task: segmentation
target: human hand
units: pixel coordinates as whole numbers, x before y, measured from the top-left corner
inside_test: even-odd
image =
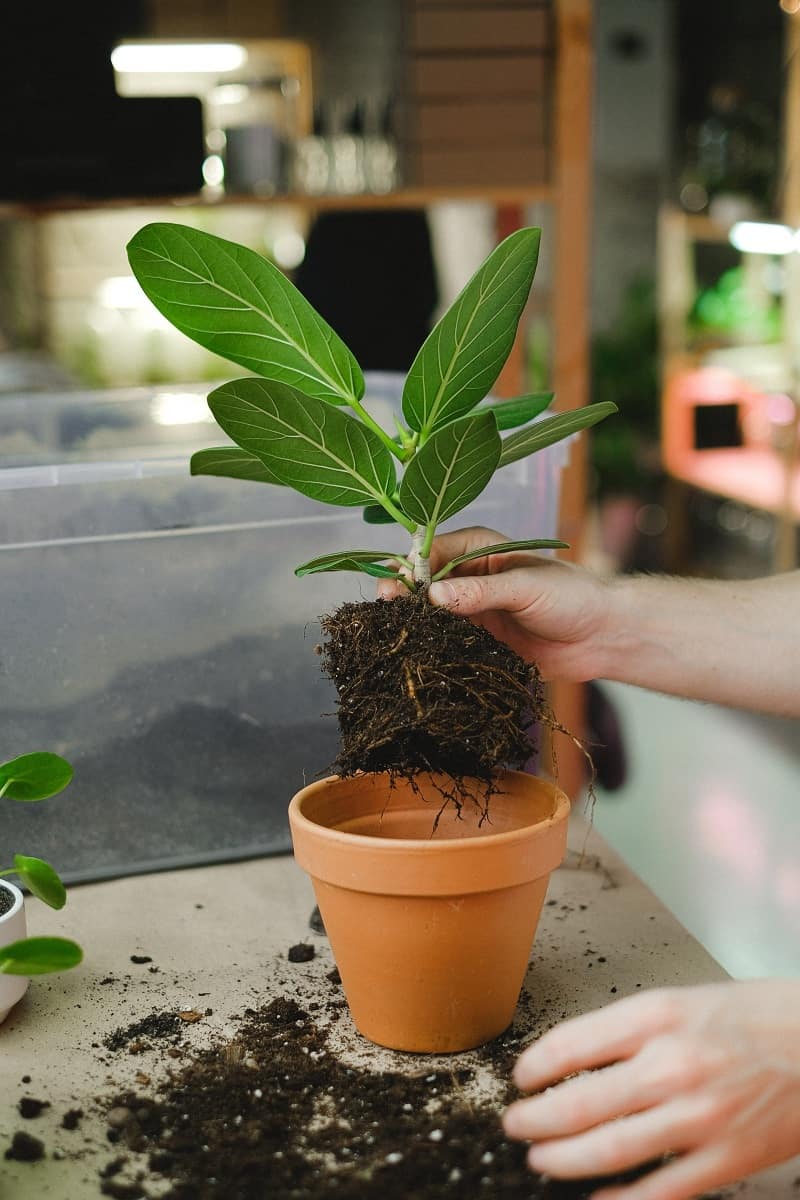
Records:
[[[513,1076],[518,1087],[529,1092],[590,1068],[602,1068],[561,1082],[536,1096],[515,1102],[504,1112],[503,1124],[508,1137],[534,1142],[527,1157],[531,1168],[558,1178],[583,1178],[625,1171],[671,1153],[677,1155],[636,1182],[595,1190],[592,1200],[687,1200],[800,1154],[800,980],[766,980],[656,990],[632,996],[553,1028],[520,1056]]]
[[[558,677],[579,682],[598,677],[602,671],[602,659],[610,586],[580,567],[526,551],[493,555],[461,564],[446,579],[431,585],[429,596],[433,604],[447,607],[485,627],[527,660],[535,660],[545,680]],[[509,540],[505,535],[485,528],[471,528],[438,536],[434,541],[430,561],[433,574],[452,559],[471,550]],[[406,592],[402,585],[389,581],[380,581],[377,594],[387,599]]]

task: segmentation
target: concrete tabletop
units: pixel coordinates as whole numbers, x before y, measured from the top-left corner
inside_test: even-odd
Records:
[[[325,978],[333,964],[326,938],[308,929],[314,902],[310,884],[290,857],[277,858],[122,879],[72,888],[66,908],[58,914],[29,902],[29,932],[71,935],[85,947],[86,962],[72,973],[37,979],[0,1030],[0,1195],[22,1200],[82,1200],[100,1195],[98,1171],[111,1156],[100,1098],[137,1085],[136,1074],[154,1077],[164,1068],[147,1054],[109,1056],[102,1041],[114,1029],[125,1027],[155,1011],[198,1011],[204,1018],[186,1026],[185,1041],[198,1047],[234,1031],[230,1015],[290,991],[329,998],[332,986]],[[568,860],[552,877],[524,988],[531,1037],[565,1016],[573,1016],[650,986],[700,983],[726,978],[725,973],[594,831],[588,832],[582,817],[572,817]],[[419,1073],[433,1059],[381,1050],[356,1035],[346,1012],[337,1025],[341,1053],[361,1068]],[[796,1194],[791,1184],[800,1174],[800,1158],[731,1190],[739,1198],[766,1200]],[[46,1157],[35,1163],[2,1160],[2,1154],[20,1128],[45,1142]],[[49,1106],[35,1120],[22,1118],[17,1103],[25,1096],[48,1100]],[[317,953],[311,962],[290,964],[286,950],[300,941],[312,942]],[[61,1128],[64,1112],[78,1107],[84,1114],[76,1130]],[[469,1065],[471,1054],[448,1056],[448,1066]]]

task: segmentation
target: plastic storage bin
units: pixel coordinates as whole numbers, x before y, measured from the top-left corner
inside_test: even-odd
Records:
[[[3,843],[52,860],[69,881],[289,850],[286,808],[293,792],[327,770],[339,743],[333,689],[319,672],[317,617],[346,599],[372,598],[375,587],[366,577],[336,573],[296,579],[294,565],[335,548],[407,547],[407,534],[397,526],[366,526],[358,509],[328,509],[285,488],[188,476],[188,458],[194,450],[226,440],[207,413],[205,385],[110,392],[41,393],[0,398],[0,564],[4,619],[0,696],[1,753],[8,757],[39,748],[62,752],[76,767],[70,791],[48,806],[5,806]],[[499,472],[485,493],[450,525],[484,523],[512,537],[555,536],[560,472],[568,451],[562,443]],[[368,376],[368,404],[388,428],[403,380],[392,375]]]

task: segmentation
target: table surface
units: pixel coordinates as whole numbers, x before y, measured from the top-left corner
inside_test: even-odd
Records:
[[[230,1014],[293,991],[330,998],[331,953],[325,936],[308,931],[314,900],[309,882],[289,856],[124,879],[72,888],[66,909],[59,914],[29,903],[29,932],[59,933],[77,938],[87,950],[85,964],[69,974],[37,979],[0,1030],[0,1154],[20,1128],[44,1141],[48,1156],[34,1164],[5,1161],[0,1166],[0,1195],[22,1200],[78,1200],[99,1195],[98,1171],[112,1156],[99,1097],[136,1085],[135,1074],[165,1071],[147,1054],[110,1056],[102,1048],[103,1037],[156,1011],[211,1010],[201,1021],[186,1026],[186,1041],[198,1047],[234,1032]],[[726,978],[725,973],[594,831],[588,833],[582,817],[572,817],[568,860],[552,877],[523,992],[531,1012],[530,1037],[564,1016],[575,1015],[650,986],[700,983]],[[362,1069],[406,1071],[414,1075],[440,1060],[378,1049],[355,1034],[346,1014],[337,1024],[341,1054]],[[735,1188],[736,1199],[757,1200],[794,1195],[792,1183],[800,1174],[800,1158]],[[51,1105],[35,1120],[23,1120],[16,1106],[23,1095],[48,1100]],[[308,939],[317,951],[311,963],[289,964],[287,947]],[[85,1114],[76,1131],[61,1128],[63,1113],[79,1107]],[[447,1057],[448,1066],[470,1065],[470,1052]],[[130,956],[146,956],[152,962],[134,965]]]

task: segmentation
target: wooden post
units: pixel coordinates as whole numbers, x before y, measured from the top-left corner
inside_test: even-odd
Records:
[[[590,325],[589,269],[590,265],[591,139],[593,78],[591,0],[556,0],[558,63],[554,108],[555,136],[556,234],[554,296],[554,385],[558,410],[569,410],[587,404],[589,385],[588,349]],[[580,558],[586,520],[588,459],[585,434],[572,449],[569,464],[562,476],[560,536],[572,545],[569,557]],[[551,686],[551,701],[557,718],[578,737],[585,735],[585,686],[558,682]],[[560,784],[573,799],[579,795],[585,778],[585,760],[569,739],[555,734]]]

